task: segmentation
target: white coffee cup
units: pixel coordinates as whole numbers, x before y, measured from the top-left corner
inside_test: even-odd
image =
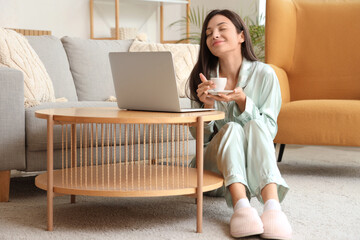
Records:
[[[218,78],[212,77],[214,78],[209,79],[214,82],[215,86],[215,88],[211,90],[216,91],[223,91],[225,88],[227,82],[227,78]]]

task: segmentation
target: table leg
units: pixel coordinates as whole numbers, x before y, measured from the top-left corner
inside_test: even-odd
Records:
[[[10,170],[5,170],[7,171],[0,171],[0,202],[7,202],[9,201],[9,197],[10,179]]]
[[[75,168],[77,163],[76,158],[77,157],[76,148],[77,147],[76,144],[77,139],[76,136],[76,124],[71,124],[71,129],[72,147],[71,146],[72,151],[71,152],[72,156],[71,161],[72,159],[71,165],[72,169],[76,171],[77,169]],[[70,195],[70,201],[71,203],[75,203],[76,201],[76,195]],[[72,175],[72,170],[71,173]],[[75,181],[77,180],[76,178]]]
[[[196,146],[197,176],[197,233],[201,233],[202,232],[202,228],[203,200],[203,151],[203,145],[204,125],[203,118],[198,116],[197,121],[197,127],[196,142]]]
[[[54,123],[52,115],[49,115],[47,121],[47,175],[47,216],[48,220],[47,227],[48,231],[52,231],[53,229],[53,200],[54,196],[53,189],[53,127]]]

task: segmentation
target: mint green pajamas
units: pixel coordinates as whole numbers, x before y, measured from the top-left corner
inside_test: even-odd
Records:
[[[278,80],[275,73],[271,67],[261,62],[252,62],[243,58],[243,62],[241,67],[237,86],[243,88],[246,95],[246,104],[245,111],[241,113],[235,102],[215,102],[215,108],[225,112],[225,119],[215,121],[205,124],[204,129],[204,169],[221,174],[224,178],[224,186],[211,192],[210,195],[217,196],[224,196],[229,207],[232,207],[232,201],[228,186],[234,183],[239,182],[246,186],[247,195],[249,199],[253,196],[257,197],[259,201],[263,203],[261,195],[261,189],[270,183],[276,183],[278,187],[278,194],[280,202],[283,200],[288,190],[288,186],[282,177],[277,166],[273,141],[276,135],[277,129],[276,120],[280,110],[281,104],[281,94]],[[195,157],[191,162],[191,166],[194,167],[196,163]],[[196,133],[195,129],[191,129],[192,135],[196,138]],[[200,107],[194,102],[193,107]]]

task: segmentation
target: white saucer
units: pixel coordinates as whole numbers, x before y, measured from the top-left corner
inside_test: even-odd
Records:
[[[224,90],[220,91],[208,90],[208,93],[212,94],[210,95],[215,95],[222,94],[226,95],[230,93],[234,92],[234,90]]]

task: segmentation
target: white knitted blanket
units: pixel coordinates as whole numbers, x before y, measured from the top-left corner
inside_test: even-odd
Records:
[[[158,51],[169,51],[172,53],[174,66],[179,96],[181,97],[185,97],[186,87],[186,83],[193,68],[197,61],[199,50],[199,45],[191,44],[171,44],[149,43],[143,42],[135,40],[128,51],[133,52]]]
[[[24,80],[24,101],[25,107],[29,107],[37,105],[43,102],[55,102],[55,97],[54,90],[52,82],[42,62],[34,50],[30,45],[25,37],[12,30],[8,30],[0,27],[0,64],[23,72]]]

